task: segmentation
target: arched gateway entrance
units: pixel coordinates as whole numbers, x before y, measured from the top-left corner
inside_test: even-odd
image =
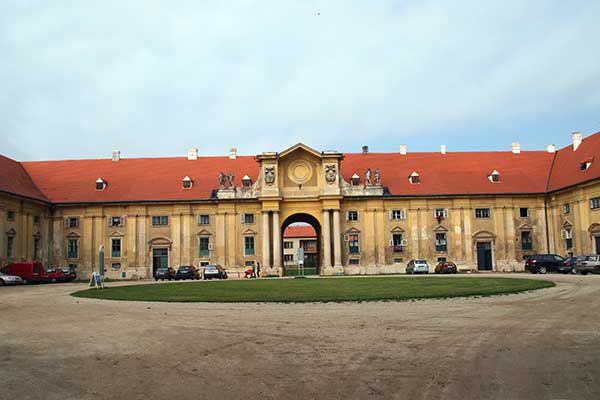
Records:
[[[321,267],[322,263],[321,256],[322,253],[321,226],[318,220],[312,215],[304,213],[296,213],[286,218],[282,224],[280,234],[283,245],[281,249],[281,260],[283,260],[283,275],[299,275],[298,250],[297,246],[303,246],[304,254],[303,258],[304,264],[304,275],[317,275],[321,273]],[[284,236],[287,228],[296,223],[303,223],[311,226],[316,234],[315,240],[300,240],[294,245],[292,240],[286,240]],[[293,259],[297,262],[285,263],[287,253],[289,255],[294,254]],[[286,241],[291,243],[295,246],[293,249],[285,248]],[[314,241],[316,241],[316,246],[312,246]]]

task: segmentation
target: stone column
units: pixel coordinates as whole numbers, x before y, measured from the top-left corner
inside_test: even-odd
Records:
[[[271,266],[270,261],[270,237],[269,231],[270,233],[269,220],[269,211],[263,211],[262,215],[263,221],[262,232],[263,230],[262,243],[262,266],[265,270]]]
[[[273,266],[277,274],[281,276],[282,275],[281,262],[281,234],[279,222],[279,211],[273,211]]]
[[[336,209],[337,210],[333,210],[333,231],[334,253],[334,273],[343,273],[342,259],[341,256],[341,243],[340,220],[340,211]]]
[[[322,228],[323,232],[323,252],[324,256],[323,263],[323,269],[321,273],[325,275],[330,275],[334,272],[332,271],[331,258],[331,244],[330,231],[329,214],[329,210],[323,210],[323,224]]]

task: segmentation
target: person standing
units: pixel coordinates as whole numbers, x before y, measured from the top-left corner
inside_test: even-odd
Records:
[[[260,263],[261,262],[257,261],[256,274],[256,278],[259,278],[260,276]]]

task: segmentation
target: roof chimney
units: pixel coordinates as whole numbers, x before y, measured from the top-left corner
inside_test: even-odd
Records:
[[[520,144],[519,142],[512,142],[512,153],[517,154],[521,153]]]
[[[237,149],[235,148],[231,148],[229,152],[229,159],[236,159],[237,157]]]
[[[446,154],[446,145],[441,145],[440,149],[441,153],[442,154]]]
[[[119,161],[120,159],[120,151],[116,150],[113,150],[112,153],[112,161],[115,162]]]
[[[582,142],[582,134],[579,132],[574,132],[573,134],[572,132],[573,150],[575,152]]]
[[[550,153],[555,153],[556,149],[554,144],[548,144],[546,147],[547,152]]]
[[[187,152],[187,159],[190,160],[197,160],[198,156],[198,149],[196,148],[189,148]]]
[[[400,154],[402,155],[406,155],[407,151],[407,145],[405,144],[401,144],[400,147]]]
[[[363,154],[367,154],[369,153],[369,149],[367,145],[363,145],[365,146],[362,146],[362,152]]]

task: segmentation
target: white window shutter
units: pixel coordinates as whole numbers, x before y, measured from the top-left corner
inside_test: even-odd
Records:
[[[208,251],[213,250],[213,246],[212,242],[209,241],[208,246],[208,250],[210,250]]]
[[[347,211],[346,214],[346,219],[347,221],[350,219],[349,215],[350,217],[350,211]]]
[[[107,219],[107,225],[108,227],[112,227],[112,216],[108,216]]]
[[[244,224],[245,222],[245,214],[242,213],[240,216],[241,216],[241,223]]]
[[[389,213],[389,220],[393,220],[394,218],[393,219],[394,210],[390,210]]]
[[[68,217],[64,219],[64,227],[67,228],[69,227],[69,219]]]
[[[126,223],[126,216],[121,216],[121,222],[120,226],[124,227]]]
[[[443,214],[444,218],[447,218],[448,216],[448,210],[446,209],[444,209]]]
[[[404,220],[406,219],[406,211],[407,210],[403,209],[401,211],[401,219]]]
[[[389,244],[391,246],[395,245],[394,244],[394,243],[393,239],[390,239]]]

